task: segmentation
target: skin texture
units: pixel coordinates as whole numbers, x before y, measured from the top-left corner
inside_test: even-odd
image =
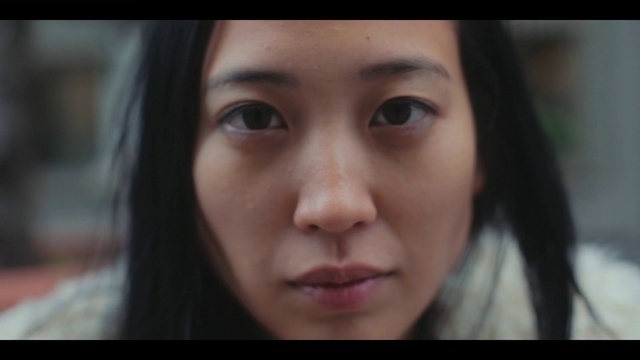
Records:
[[[473,117],[459,60],[456,32],[453,23],[422,21],[236,21],[216,24],[204,64],[202,117],[194,156],[193,173],[199,206],[204,244],[214,267],[252,315],[276,338],[309,338],[334,339],[401,338],[409,336],[414,323],[433,300],[444,279],[456,265],[469,235],[473,198],[483,185],[483,174],[477,163]],[[317,268],[342,269],[365,266],[382,273],[363,300],[342,308],[326,307],[297,287],[296,279]],[[268,126],[255,130],[247,129],[247,110],[236,109],[250,103],[266,104]],[[401,109],[411,112],[409,121],[396,125],[388,123],[388,100],[401,97]],[[243,78],[230,75],[244,70],[277,72],[280,76]],[[396,64],[371,71],[373,65]]]

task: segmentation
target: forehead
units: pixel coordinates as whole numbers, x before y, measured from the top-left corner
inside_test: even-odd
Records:
[[[449,21],[222,21],[217,23],[208,50],[205,65],[205,76],[231,68],[259,66],[286,70],[316,73],[325,70],[334,75],[336,70],[352,73],[364,65],[399,58],[416,58],[425,57],[441,64],[455,77],[459,74],[457,40],[455,24]]]

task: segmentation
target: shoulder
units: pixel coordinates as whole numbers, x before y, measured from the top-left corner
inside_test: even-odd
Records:
[[[536,339],[534,314],[524,273],[523,261],[515,241],[509,238],[502,239],[493,233],[480,238],[472,260],[467,268],[448,282],[447,286],[454,287],[464,281],[451,301],[451,314],[444,328],[444,335],[448,338],[521,339]],[[609,338],[640,339],[640,307],[637,302],[640,297],[640,269],[632,263],[621,260],[614,252],[603,247],[589,244],[580,244],[576,250],[575,269],[578,285],[603,326],[597,323],[592,316],[586,303],[579,296],[575,296],[572,337],[576,339],[605,339]]]
[[[25,301],[0,315],[0,339],[102,339],[114,337],[118,310],[122,293],[124,276],[123,265],[119,262],[105,270],[63,283],[50,294],[42,298]]]

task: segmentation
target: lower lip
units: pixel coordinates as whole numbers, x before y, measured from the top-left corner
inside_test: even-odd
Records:
[[[296,285],[301,291],[322,306],[330,310],[352,310],[364,306],[368,300],[372,298],[377,288],[386,276],[382,275],[342,285]]]

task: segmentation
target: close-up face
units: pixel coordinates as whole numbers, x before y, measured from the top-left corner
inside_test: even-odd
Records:
[[[460,63],[455,23],[441,21],[225,21],[217,23],[209,43],[203,71],[203,96],[199,130],[194,154],[193,173],[202,227],[202,242],[216,271],[250,313],[276,338],[356,339],[409,337],[416,321],[433,300],[446,277],[454,269],[468,240],[474,195],[482,188],[483,176],[477,157],[473,116]]]

